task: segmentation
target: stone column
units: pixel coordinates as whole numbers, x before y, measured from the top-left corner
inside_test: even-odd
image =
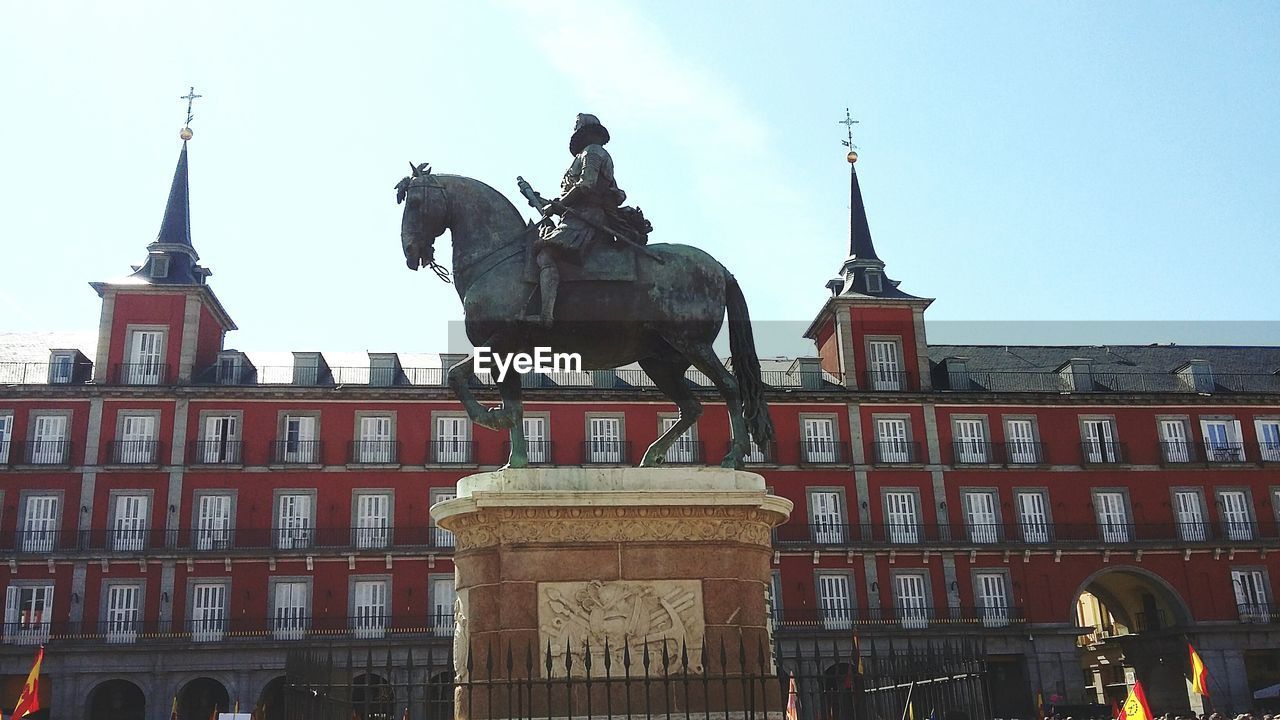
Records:
[[[625,703],[665,703],[678,696],[680,712],[741,711],[748,705],[778,711],[777,679],[736,685],[726,700],[718,678],[748,673],[761,678],[775,675],[771,657],[772,635],[766,600],[770,582],[771,530],[789,517],[791,501],[767,494],[761,475],[717,468],[549,468],[500,471],[469,476],[458,483],[458,497],[431,508],[438,525],[455,533],[456,618],[455,659],[460,680],[456,698],[456,717],[503,717],[511,685],[495,684],[492,695],[467,685],[494,679],[525,681],[525,714],[560,716],[602,711],[611,703],[615,712],[625,712]],[[653,684],[632,683],[629,696],[621,683],[604,684],[607,644],[611,677],[620,678],[629,655],[631,678],[643,678],[646,650]],[[664,661],[672,674],[684,672],[686,656],[691,682],[665,687]],[[715,678],[715,692],[704,698],[702,677]],[[586,684],[588,659],[593,684]]]

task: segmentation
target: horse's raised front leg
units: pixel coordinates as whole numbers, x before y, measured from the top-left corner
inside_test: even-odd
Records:
[[[504,407],[486,408],[480,404],[471,390],[469,381],[472,376],[475,356],[469,356],[447,370],[449,386],[463,406],[472,422],[487,428],[495,430],[512,428],[511,414]]]
[[[681,357],[659,359],[652,358],[639,361],[640,366],[653,381],[657,388],[675,402],[680,412],[678,421],[674,425],[659,436],[648,448],[640,463],[641,468],[661,465],[665,462],[668,449],[687,429],[693,425],[702,413],[702,407],[689,389],[685,382],[684,374],[689,365],[688,361]]]
[[[510,450],[508,462],[505,468],[523,468],[528,466],[527,441],[523,429],[522,384],[522,376],[514,372],[508,372],[504,379],[498,382],[498,387],[502,401],[502,410],[510,416],[511,422],[509,433],[510,439]]]

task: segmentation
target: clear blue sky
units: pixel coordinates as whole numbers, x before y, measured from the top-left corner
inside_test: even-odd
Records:
[[[696,243],[721,259],[743,281],[755,320],[810,321],[847,249],[847,173],[839,121],[847,104],[858,119],[859,173],[878,251],[905,291],[938,299],[927,315],[934,321],[1084,320],[1276,321],[1280,259],[1280,4],[1260,2],[993,3],[637,2],[525,3],[113,2],[6,4],[0,14],[0,134],[6,144],[0,182],[0,330],[96,328],[98,300],[86,283],[125,275],[155,236],[176,156],[186,88],[200,92],[191,147],[193,236],[214,288],[241,328],[228,342],[245,349],[441,351],[448,321],[462,317],[453,289],[403,267],[392,187],[412,160],[485,180],[518,201],[517,173],[548,192],[569,161],[565,143],[576,111],[596,112],[611,129],[620,184],[655,222],[654,241]],[[1266,323],[1244,332],[1253,343],[1280,343]],[[1175,325],[1135,341],[1180,339]]]

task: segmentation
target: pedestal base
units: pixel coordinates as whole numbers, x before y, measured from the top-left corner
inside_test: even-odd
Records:
[[[458,483],[458,498],[432,506],[437,524],[455,534],[456,621],[455,656],[460,681],[458,717],[498,716],[508,700],[480,698],[467,684],[496,678],[531,686],[550,681],[542,700],[524,698],[540,708],[522,707],[522,714],[581,715],[590,697],[598,713],[610,702],[635,702],[656,692],[662,700],[664,678],[686,675],[691,681],[674,689],[674,712],[766,710],[777,704],[770,625],[768,610],[772,528],[786,520],[792,508],[791,501],[767,494],[761,475],[717,468],[551,468],[500,471],[469,476]],[[625,674],[658,682],[627,690],[615,680]],[[708,689],[732,676],[742,686],[710,698]]]

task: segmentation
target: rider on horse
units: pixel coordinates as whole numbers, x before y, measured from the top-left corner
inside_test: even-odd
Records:
[[[552,325],[560,279],[559,264],[564,261],[581,267],[584,256],[594,243],[612,241],[611,235],[602,229],[610,213],[616,212],[627,196],[615,183],[613,160],[603,146],[610,140],[609,132],[594,115],[578,113],[568,147],[574,158],[561,183],[562,195],[548,204],[546,212],[562,215],[559,224],[543,226],[533,246],[539,271],[541,302],[540,314],[524,316],[524,320],[548,327]]]

